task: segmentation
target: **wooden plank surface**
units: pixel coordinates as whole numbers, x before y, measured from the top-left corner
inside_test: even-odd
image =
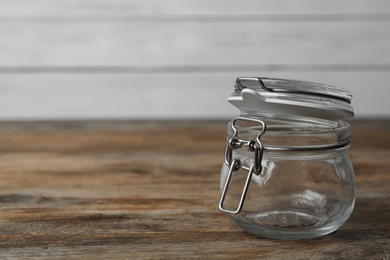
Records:
[[[356,117],[365,117],[373,115],[385,117],[389,116],[390,106],[388,99],[388,84],[381,84],[385,82],[390,82],[390,74],[382,72],[330,72],[326,73],[316,72],[267,71],[260,68],[257,70],[233,70],[229,72],[207,73],[164,73],[116,73],[100,74],[88,73],[6,74],[0,74],[0,119],[7,120],[23,119],[38,120],[42,118],[53,119],[90,119],[113,118],[117,119],[132,118],[142,119],[147,118],[159,119],[164,118],[204,118],[219,119],[230,118],[239,114],[239,110],[225,100],[233,92],[235,77],[258,75],[272,77],[280,77],[306,80],[324,83],[348,88],[353,94],[352,104],[355,108]]]
[[[334,17],[306,16],[259,16],[260,19],[236,19],[232,16],[213,16],[211,20],[206,17],[197,19],[190,16],[170,17],[159,19],[154,16],[146,17],[139,16],[131,17],[114,16],[99,18],[64,16],[49,16],[45,19],[40,16],[5,16],[0,24],[1,46],[0,52],[2,66],[128,66],[136,67],[149,66],[191,65],[245,65],[262,64],[361,64],[387,65],[390,61],[389,55],[385,55],[390,42],[389,33],[390,14],[384,15],[379,13],[374,16],[382,19],[367,21],[362,14],[351,20]]]
[[[390,146],[390,121],[372,121],[352,121],[352,145],[349,153],[355,169],[357,201],[354,212],[346,224],[336,232],[319,239],[291,241],[278,241],[255,237],[246,233],[235,226],[218,210],[219,188],[219,175],[226,138],[226,121],[169,121],[23,122],[0,122],[0,259],[26,258],[129,259],[184,258],[199,259],[212,258],[231,259],[235,258],[298,259],[387,259],[390,254]]]
[[[223,22],[215,21],[211,23],[188,22],[184,24],[179,21],[170,23],[158,22],[120,22],[116,23],[104,22],[73,22],[23,23],[0,23],[0,45],[1,67],[29,66],[40,67],[60,66],[103,67],[128,66],[129,72],[146,67],[168,66],[193,66],[193,71],[198,66],[249,66],[264,64],[287,65],[307,65],[300,70],[309,70],[311,65],[322,64],[355,66],[355,64],[375,70],[382,69],[390,70],[390,57],[387,53],[390,45],[390,20],[383,22],[292,22],[288,20],[284,22]]]
[[[186,1],[176,0],[164,0],[166,1],[152,0],[145,1],[139,0],[112,0],[108,2],[104,0],[37,0],[33,2],[26,0],[1,0],[2,6],[0,10],[0,15],[10,16],[19,15],[23,16],[36,15],[104,15],[111,14],[116,15],[120,14],[135,15],[190,15],[209,14],[214,15],[223,14],[238,15],[257,14],[300,14],[319,15],[323,14],[328,15],[333,13],[340,14],[356,14],[360,15],[365,14],[389,14],[388,4],[388,0],[373,0],[369,1],[353,0],[329,0],[325,2],[320,0],[299,0],[295,1],[281,0],[276,1],[272,0],[264,0],[260,2],[255,0],[243,0],[238,2],[233,0],[215,0],[211,1],[203,0],[190,0]]]
[[[307,70],[311,65],[322,64],[354,66],[358,65],[369,70],[389,70],[390,58],[387,50],[390,43],[390,10],[388,1],[339,1],[335,2],[307,1],[268,1],[260,3],[250,0],[243,2],[217,0],[207,4],[200,0],[183,2],[175,0],[163,1],[123,1],[107,2],[98,0],[70,1],[40,1],[32,3],[25,1],[4,1],[0,16],[0,47],[0,71],[7,72],[15,67],[31,66],[50,71],[51,66],[96,67],[111,68],[127,66],[129,70],[140,67],[169,66],[190,66],[208,66],[239,65],[243,66],[264,64],[289,65],[306,65],[300,70]]]
[[[337,1],[301,0],[292,2],[287,0],[273,1],[193,0],[189,1],[171,0],[162,1],[118,0],[109,1],[97,0],[62,0],[52,1],[0,0],[0,119],[19,119],[140,118],[226,118],[234,109],[226,105],[225,99],[234,79],[239,76],[274,76],[284,78],[301,79],[336,85],[349,89],[355,94],[354,104],[358,116],[390,116],[390,107],[387,99],[390,65],[390,2],[385,0],[347,0]],[[210,90],[206,94],[196,89]],[[193,98],[187,101],[188,94]]]

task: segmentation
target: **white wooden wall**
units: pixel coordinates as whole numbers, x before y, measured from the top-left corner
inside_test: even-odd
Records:
[[[238,114],[237,110],[225,101],[232,91],[235,78],[239,76],[265,76],[309,80],[345,87],[353,92],[356,115],[360,117],[375,116],[390,117],[390,1],[386,0],[263,0],[94,0],[0,0],[0,120],[37,119],[107,119],[196,118],[229,118]]]

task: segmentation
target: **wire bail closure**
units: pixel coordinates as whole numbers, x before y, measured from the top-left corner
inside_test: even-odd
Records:
[[[238,214],[241,212],[253,173],[260,175],[262,171],[262,163],[263,152],[264,148],[260,140],[261,136],[265,133],[266,129],[266,124],[262,121],[257,119],[242,117],[237,117],[232,120],[232,128],[234,132],[233,137],[228,139],[225,151],[225,163],[229,168],[229,172],[221,196],[219,205],[219,209],[223,212],[233,214]],[[240,200],[239,204],[236,210],[232,210],[224,208],[223,204],[228,190],[233,173],[241,169],[242,168],[248,171],[247,177]],[[258,135],[257,135],[255,140],[251,140],[247,141],[238,139],[238,131],[235,124],[239,121],[247,121],[251,122],[258,123],[262,126],[262,129]],[[244,145],[249,151],[254,152],[254,161],[249,168],[242,165],[240,159],[233,159],[233,150],[241,148]]]

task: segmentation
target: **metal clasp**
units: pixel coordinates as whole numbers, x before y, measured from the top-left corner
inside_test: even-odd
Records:
[[[232,128],[234,132],[232,137],[228,139],[225,151],[225,164],[229,167],[229,171],[220,200],[219,205],[219,209],[223,212],[233,214],[238,214],[241,212],[249,186],[250,181],[253,173],[257,175],[261,174],[262,168],[262,158],[264,149],[262,144],[259,138],[266,132],[266,126],[264,122],[260,120],[251,118],[239,117],[235,117],[232,122]],[[230,183],[232,177],[234,173],[241,168],[248,170],[248,173],[244,188],[241,196],[239,204],[236,210],[231,210],[223,207],[223,206]],[[262,126],[261,132],[257,135],[255,140],[249,140],[249,141],[238,139],[238,131],[235,124],[239,121],[246,121],[258,123]],[[249,168],[241,165],[241,161],[238,159],[233,159],[233,150],[240,148],[244,145],[249,151],[254,152],[254,161]]]

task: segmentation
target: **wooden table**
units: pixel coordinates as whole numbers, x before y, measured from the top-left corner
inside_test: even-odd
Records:
[[[149,122],[0,122],[0,259],[29,258],[44,258],[51,259],[55,257],[95,259],[194,258],[206,259],[213,258],[340,259],[386,259],[390,258],[390,121],[352,121],[352,145],[349,153],[355,168],[357,200],[354,212],[346,224],[336,232],[322,238],[309,240],[279,241],[256,237],[243,231],[230,222],[226,216],[218,210],[220,167],[222,163],[226,137],[226,122],[203,121]]]

